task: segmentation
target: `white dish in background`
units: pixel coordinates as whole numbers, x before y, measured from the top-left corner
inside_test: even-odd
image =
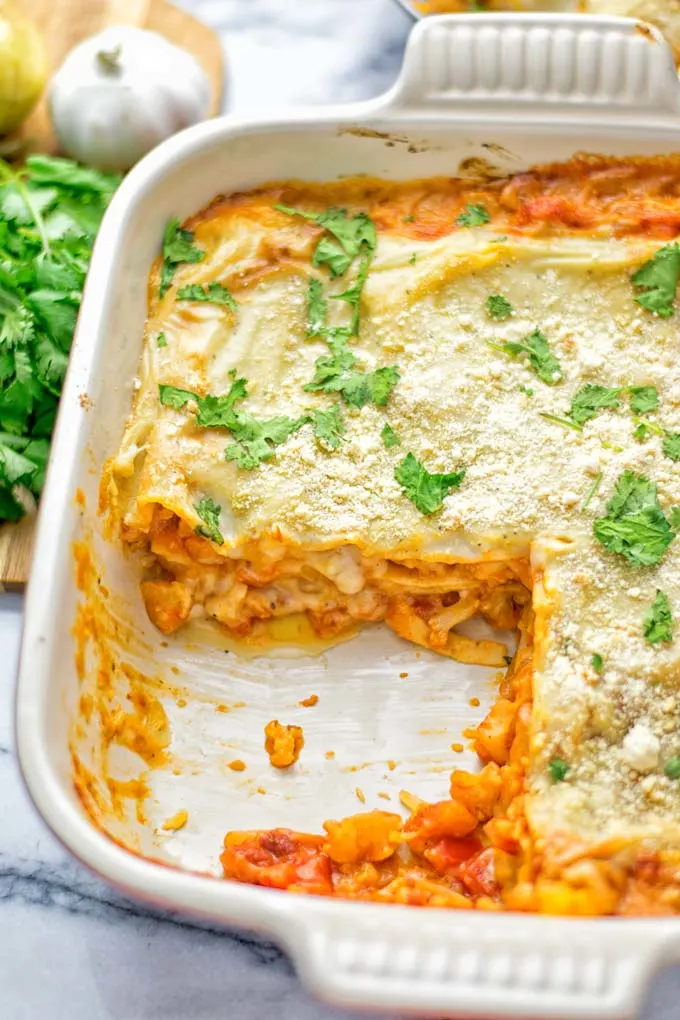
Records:
[[[632,1016],[654,970],[680,957],[680,926],[676,920],[573,919],[421,909],[331,901],[220,881],[194,872],[218,874],[221,839],[228,829],[285,825],[319,832],[322,820],[363,810],[354,790],[360,786],[368,808],[390,806],[376,794],[389,791],[396,810],[399,788],[436,800],[446,796],[454,755],[447,749],[473,717],[467,701],[473,693],[483,701],[473,718],[481,718],[492,695],[488,670],[463,666],[417,650],[377,628],[318,657],[242,659],[181,635],[166,643],[145,618],[132,566],[116,545],[104,542],[95,509],[101,464],[118,447],[141,351],[148,271],[168,219],[196,212],[216,195],[290,177],[326,180],[358,172],[404,179],[457,172],[465,160],[482,158],[511,173],[540,161],[569,159],[577,150],[620,155],[664,153],[676,148],[680,122],[680,90],[670,53],[659,37],[643,35],[633,21],[572,16],[458,15],[424,20],[413,30],[400,80],[387,95],[369,103],[304,111],[276,122],[219,119],[191,129],[154,150],[126,179],[109,209],[97,240],[62,402],[42,507],[26,610],[17,707],[19,753],[25,778],[36,805],[55,833],[80,860],[123,891],[167,907],[266,932],[288,948],[307,987],[333,1002],[438,1015],[606,1018]],[[129,853],[102,833],[85,813],[73,789],[70,744],[96,770],[96,734],[73,731],[79,693],[72,629],[80,596],[74,583],[73,541],[91,540],[106,585],[128,633],[117,654],[146,673],[190,690],[182,709],[169,689],[156,689],[173,727],[173,754],[186,762],[179,776],[168,767],[151,771],[145,821],[107,822],[113,837],[174,868]],[[264,722],[274,717],[304,725],[306,744],[297,769],[273,775],[262,747]],[[175,834],[160,830],[161,823],[181,809],[189,810],[189,824]],[[248,762],[247,772],[233,772],[225,764],[236,757]],[[129,755],[118,767],[138,775],[141,765]],[[313,711],[297,705],[312,692],[320,696]],[[230,712],[215,712],[216,704],[246,703]],[[472,764],[471,756],[455,755],[455,764]]]

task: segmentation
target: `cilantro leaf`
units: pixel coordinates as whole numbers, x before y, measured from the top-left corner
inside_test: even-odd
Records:
[[[41,335],[36,342],[34,351],[36,374],[39,381],[46,389],[58,396],[61,391],[61,386],[66,373],[68,362],[68,357],[47,335]]]
[[[401,445],[401,441],[398,435],[389,423],[386,422],[381,431],[381,438],[386,449],[390,449],[397,445]]]
[[[496,294],[492,294],[487,297],[485,304],[485,308],[488,314],[493,318],[500,321],[510,318],[513,312],[513,308],[510,302],[501,295]]]
[[[327,303],[323,296],[323,287],[321,281],[310,276],[308,286],[308,318],[307,333],[308,337],[322,335],[324,330],[327,316]]]
[[[48,438],[37,438],[29,441],[23,451],[26,458],[33,462],[36,468],[35,473],[30,480],[29,485],[32,492],[37,496],[41,493],[44,483],[50,446]]]
[[[570,768],[568,763],[559,757],[554,757],[548,764],[548,770],[551,777],[554,782],[561,782],[565,780]]]
[[[336,403],[327,409],[311,409],[307,411],[313,425],[315,437],[323,447],[332,450],[338,449],[343,440],[346,430],[342,415],[341,405]]]
[[[393,389],[400,377],[398,366],[387,366],[368,373],[355,369],[356,359],[343,338],[329,342],[330,354],[319,357],[315,364],[315,375],[312,381],[304,386],[305,390],[311,392],[338,392],[349,405],[362,408],[368,401],[382,407],[386,404]]]
[[[650,435],[663,435],[664,431],[660,426],[647,420],[640,419],[636,419],[637,423],[633,433],[634,438],[639,442],[646,442]]]
[[[673,316],[677,286],[680,279],[680,245],[675,243],[663,246],[638,270],[631,277],[632,283],[641,291],[634,300],[643,307],[663,318]]]
[[[310,420],[306,415],[295,420],[285,416],[277,416],[267,420],[259,421],[247,412],[236,411],[229,427],[235,442],[228,445],[225,450],[225,458],[236,462],[238,466],[247,470],[252,470],[261,462],[270,458],[275,454],[277,445],[278,447]]]
[[[370,258],[364,257],[361,262],[360,268],[355,281],[351,287],[339,294],[334,296],[334,298],[346,301],[352,308],[352,316],[350,330],[351,336],[357,336],[359,331],[359,326],[360,314],[359,305],[361,296],[367,277],[370,264]]]
[[[208,394],[197,399],[198,411],[196,421],[197,425],[207,428],[224,428],[231,429],[234,421],[234,409],[236,404],[247,397],[247,380],[242,377],[233,380],[228,393],[219,397]]]
[[[667,777],[675,780],[680,779],[680,756],[674,756],[667,761],[664,767],[664,772]]]
[[[202,261],[205,257],[205,252],[194,245],[194,236],[193,232],[181,229],[179,219],[173,218],[166,226],[163,239],[163,261],[161,269],[160,297],[164,296],[172,281],[179,263],[194,263]]]
[[[183,409],[187,402],[191,400],[198,401],[199,397],[196,393],[185,389],[169,385],[159,384],[159,397],[162,405],[178,410]]]
[[[30,196],[28,200],[35,209],[42,213],[54,205],[58,197],[58,192],[56,188],[48,186],[37,186],[27,181],[23,188],[18,187],[16,183],[9,183],[0,189],[0,215],[5,219],[24,226],[33,224],[33,214],[25,196],[27,190]]]
[[[463,211],[456,219],[456,223],[462,227],[473,227],[482,225],[490,221],[490,216],[482,204],[474,204],[468,203]]]
[[[324,235],[319,241],[313,253],[312,260],[312,265],[317,268],[327,264],[332,278],[341,276],[347,271],[353,260],[352,258],[337,241]]]
[[[669,523],[674,532],[680,532],[680,506],[676,506],[671,509],[669,516]]]
[[[189,285],[179,288],[177,292],[177,299],[184,301],[192,301],[210,303],[226,306],[232,311],[237,311],[238,305],[228,289],[224,287],[220,282],[212,281],[205,287],[198,285]]]
[[[197,408],[196,424],[205,428],[224,428],[231,429],[234,418],[234,408],[237,402],[247,397],[246,378],[238,378],[233,381],[228,394],[221,396],[208,395],[201,396],[192,391],[177,387],[161,384],[159,388],[160,403],[176,410],[181,410],[190,401],[195,401]]]
[[[164,332],[162,331],[158,333],[156,340],[157,346],[160,350],[161,349],[167,346],[167,340]]]
[[[673,621],[671,609],[667,596],[661,590],[657,590],[656,597],[643,618],[643,632],[646,639],[651,645],[661,642],[667,643],[673,641]]]
[[[651,566],[657,564],[676,536],[671,529],[658,501],[656,486],[643,476],[639,476],[628,470],[618,478],[614,493],[607,507],[607,515],[594,521],[594,535],[608,551],[624,556],[632,566]]]
[[[3,441],[0,445],[0,477],[11,486],[19,484],[29,485],[37,470],[36,464],[22,453]]]
[[[594,671],[599,674],[603,671],[604,665],[604,661],[602,655],[598,653],[594,653],[591,660],[591,664]]]
[[[662,450],[665,455],[675,462],[680,461],[680,433],[677,432],[665,431],[662,446]]]
[[[644,414],[657,409],[659,406],[659,401],[657,387],[653,385],[630,387],[629,390],[631,396],[630,403],[631,411],[636,414]]]
[[[19,521],[24,515],[26,511],[24,506],[14,495],[11,487],[7,487],[3,484],[0,484],[0,519],[13,523]]]
[[[221,505],[216,504],[211,498],[203,498],[194,507],[199,516],[204,522],[204,526],[199,526],[195,529],[195,533],[212,541],[218,545],[224,545],[224,539],[220,529],[220,523]]]
[[[537,376],[545,383],[551,386],[561,381],[562,373],[560,363],[551,351],[547,340],[540,331],[537,329],[522,342],[510,342],[500,345],[489,343],[492,348],[499,350],[514,357],[524,354],[528,355],[530,365]]]
[[[90,192],[100,196],[107,202],[113,194],[121,180],[120,174],[106,173],[79,164],[69,159],[39,154],[27,156],[26,165],[32,183],[44,185],[56,185],[82,197],[84,193]]]
[[[397,482],[402,486],[404,493],[424,515],[429,515],[440,509],[446,496],[460,486],[465,474],[464,470],[447,473],[430,473],[424,467],[412,454],[408,453],[395,469],[394,476]]]
[[[620,404],[618,395],[621,391],[620,387],[613,388],[592,384],[587,384],[574,395],[568,415],[577,424],[582,425],[596,417],[601,410],[617,408]]]
[[[39,289],[32,292],[27,298],[28,306],[34,313],[39,323],[64,352],[69,350],[76,324],[79,307],[79,301],[72,298],[70,294],[44,289]]]
[[[327,264],[332,278],[343,275],[360,252],[372,253],[375,249],[377,241],[374,222],[364,213],[360,213],[351,218],[344,209],[331,208],[320,213],[312,213],[281,204],[276,204],[273,208],[292,216],[300,216],[314,222],[331,234],[332,238],[322,237],[318,243],[313,254],[312,263],[316,268]]]

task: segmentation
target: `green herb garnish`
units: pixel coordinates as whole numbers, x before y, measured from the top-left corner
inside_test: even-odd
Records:
[[[594,671],[599,674],[603,671],[604,665],[604,661],[602,655],[598,653],[594,653],[591,660],[591,664]]]
[[[157,339],[157,348],[163,348],[167,346],[167,341],[164,332],[159,332]]]
[[[671,529],[658,501],[656,486],[645,477],[627,470],[618,479],[613,496],[607,506],[607,515],[597,519],[594,523],[594,535],[608,551],[624,556],[632,566],[651,566],[657,564],[676,536]]]
[[[159,391],[161,403],[180,411],[191,400],[197,404],[196,425],[206,428],[224,428],[230,432],[234,441],[225,448],[225,459],[235,461],[239,466],[250,471],[261,462],[273,456],[276,447],[311,420],[307,415],[294,419],[284,416],[278,416],[260,421],[247,412],[236,409],[236,404],[247,397],[246,379],[240,378],[233,380],[229,393],[221,396],[208,395],[204,396],[177,387],[161,385]]]
[[[429,473],[424,467],[410,452],[399,464],[395,469],[394,476],[397,481],[403,487],[404,493],[424,515],[429,515],[440,509],[446,496],[459,487],[465,475],[465,471],[436,474]]]
[[[501,295],[495,294],[490,294],[485,301],[485,308],[488,314],[493,318],[500,321],[510,318],[513,312],[513,308],[510,302],[506,298]]]
[[[335,404],[327,409],[312,409],[307,412],[313,425],[315,437],[323,447],[332,450],[338,449],[346,432],[340,404]]]
[[[330,354],[318,358],[315,364],[315,375],[312,381],[304,386],[305,390],[311,392],[339,392],[348,405],[360,408],[370,401],[377,406],[384,406],[400,377],[398,366],[387,366],[367,373],[356,369],[356,358],[347,345],[344,337],[329,341]]]
[[[580,426],[596,417],[601,410],[619,407],[620,402],[618,398],[621,388],[611,388],[599,385],[587,384],[573,396],[569,413],[569,417]]]
[[[101,173],[68,160],[42,155],[29,156],[24,167],[13,168],[0,159],[0,520],[18,520],[26,512],[19,485],[38,498],[42,489],[51,433],[60,395],[94,238],[106,207],[120,180],[118,175]]]
[[[163,261],[161,269],[160,296],[164,296],[172,281],[178,265],[182,263],[194,263],[202,261],[205,257],[205,252],[194,245],[194,236],[193,232],[181,229],[179,219],[175,218],[170,221],[165,228],[163,240]]]
[[[531,398],[534,394],[534,389],[523,384],[519,385],[519,390]]]
[[[603,475],[600,471],[596,476],[588,491],[581,507],[581,511],[585,511],[599,489]]]
[[[482,204],[472,204],[468,203],[463,211],[456,219],[456,223],[462,227],[473,227],[482,225],[490,221],[490,216]]]
[[[673,620],[670,606],[667,596],[661,590],[657,590],[656,597],[645,615],[643,622],[643,632],[646,639],[651,645],[661,642],[667,643],[673,640]]]
[[[664,431],[660,426],[647,420],[636,419],[637,423],[633,433],[634,438],[639,442],[645,442],[650,435],[663,435]]]
[[[381,431],[381,438],[386,449],[390,449],[397,445],[401,445],[401,440],[397,434],[389,423],[385,423]]]
[[[282,444],[310,420],[306,415],[293,420],[287,416],[278,416],[264,420],[258,420],[246,412],[236,411],[229,427],[235,441],[225,448],[225,458],[230,461],[235,461],[239,467],[251,471],[263,461],[273,457],[277,447]]]
[[[210,303],[226,306],[232,311],[237,311],[238,307],[237,303],[227,288],[218,282],[214,281],[208,284],[204,287],[199,285],[189,285],[179,288],[177,292],[177,299],[184,301],[192,301]]]
[[[665,431],[662,446],[662,450],[665,455],[675,462],[680,461],[680,433],[677,432]]]
[[[161,384],[159,387],[159,398],[162,405],[178,410],[182,410],[189,400],[199,401],[199,396],[194,392],[174,386]]]
[[[308,319],[307,334],[309,337],[322,335],[325,328],[327,313],[327,303],[323,295],[323,286],[320,280],[315,278],[310,277],[308,287]]]
[[[195,529],[195,533],[212,541],[219,545],[224,545],[224,539],[219,527],[220,522],[221,506],[217,504],[210,498],[204,498],[194,507],[199,516],[204,522],[204,526],[199,526]]]
[[[583,432],[582,426],[566,418],[564,418],[545,412],[539,412],[540,416],[545,419],[579,432]]]
[[[370,257],[366,256],[361,261],[360,267],[355,282],[351,287],[339,294],[332,296],[336,299],[343,300],[350,304],[352,311],[352,315],[350,327],[350,336],[358,336],[359,329],[360,311],[359,307],[361,296],[368,274],[370,263]]]
[[[641,292],[635,298],[636,302],[646,309],[665,319],[673,314],[677,286],[680,279],[680,245],[676,243],[664,246],[631,277],[632,282]]]
[[[570,768],[570,767],[566,761],[559,757],[554,757],[548,764],[548,770],[553,781],[556,782],[561,782],[565,780]]]
[[[659,406],[659,401],[657,387],[653,385],[629,387],[630,399],[630,405],[631,411],[636,414],[645,414],[657,409]]]
[[[323,237],[318,243],[313,254],[312,263],[317,268],[322,265],[327,265],[332,277],[342,276],[349,267],[356,256],[363,251],[373,252],[376,245],[376,234],[374,222],[364,213],[360,213],[350,219],[345,210],[332,208],[320,213],[311,213],[278,203],[274,208],[291,216],[300,216],[312,221],[330,233],[332,237]]]
[[[547,340],[540,331],[537,329],[522,342],[510,342],[499,345],[489,342],[489,346],[495,349],[514,357],[524,354],[528,356],[530,365],[537,376],[545,383],[551,386],[561,381],[562,371],[558,360],[550,350]]]
[[[680,779],[680,756],[674,756],[667,761],[664,767],[664,772],[667,777],[674,780]]]

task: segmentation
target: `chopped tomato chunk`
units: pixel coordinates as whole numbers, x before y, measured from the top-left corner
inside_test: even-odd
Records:
[[[220,858],[225,877],[254,884],[281,889],[295,887],[308,893],[331,894],[333,890],[330,859],[320,848],[320,838],[299,834],[286,829],[276,829],[258,833],[228,833],[225,839],[225,848]]]

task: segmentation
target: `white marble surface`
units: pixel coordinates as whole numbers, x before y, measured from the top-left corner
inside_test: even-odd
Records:
[[[0,604],[0,1020],[211,1020],[237,1016],[242,1020],[338,1020],[349,1015],[314,1002],[302,990],[286,958],[276,947],[250,936],[202,928],[127,902],[75,864],[49,835],[34,812],[23,789],[13,753],[13,693],[21,618],[21,598],[2,594]],[[221,31],[227,56],[227,109],[240,112],[275,110],[294,103],[346,101],[375,95],[389,87],[397,72],[410,20],[391,0],[181,0],[181,4]],[[676,1020],[680,1015],[680,972],[666,973],[657,984],[643,1012],[645,1020]]]

